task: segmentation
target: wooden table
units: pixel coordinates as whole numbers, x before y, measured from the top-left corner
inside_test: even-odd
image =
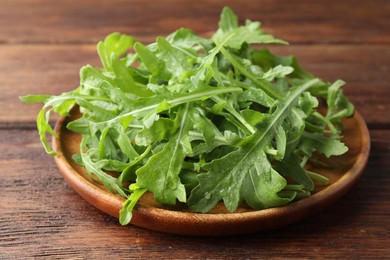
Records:
[[[121,0],[100,1],[0,0],[0,226],[0,259],[53,258],[239,258],[346,258],[359,259],[388,258],[390,253],[389,238],[390,182],[390,2],[386,0],[359,1],[353,0],[294,1],[244,0],[237,1]],[[34,121],[40,105],[20,104],[18,95],[43,93],[56,94],[73,89],[78,83],[78,69],[85,64],[99,65],[95,44],[110,32],[119,31],[133,35],[140,41],[149,42],[159,35],[166,35],[179,27],[189,27],[201,35],[215,30],[221,9],[228,4],[237,12],[241,19],[247,18],[263,21],[263,30],[290,42],[290,47],[271,47],[278,54],[294,54],[308,70],[326,80],[344,79],[347,83],[345,91],[365,119],[370,130],[372,149],[365,173],[356,186],[335,204],[320,213],[287,227],[272,231],[237,237],[213,238],[186,237],[159,233],[132,226],[121,227],[117,220],[95,209],[70,188],[59,173],[52,158],[45,154],[40,144]]]

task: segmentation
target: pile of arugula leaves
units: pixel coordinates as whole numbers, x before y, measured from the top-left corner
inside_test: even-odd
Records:
[[[45,102],[37,118],[37,124],[42,143],[48,154],[55,155],[46,138],[47,133],[56,135],[48,121],[52,110],[65,117],[76,103],[82,114],[81,118],[71,122],[66,126],[71,130],[81,134],[80,154],[74,156],[75,160],[85,167],[90,176],[99,179],[108,190],[127,198],[120,213],[120,224],[130,223],[133,209],[140,197],[147,191],[152,192],[157,202],[164,204],[186,203],[192,212],[209,212],[221,200],[229,211],[235,211],[241,202],[256,210],[284,205],[292,201],[310,195],[315,182],[326,183],[325,177],[304,168],[314,152],[322,154],[328,157],[345,153],[349,149],[340,141],[342,128],[341,118],[352,115],[355,108],[343,94],[341,88],[344,83],[340,80],[333,83],[328,83],[316,78],[301,68],[293,56],[279,57],[260,45],[287,43],[261,31],[259,22],[246,21],[245,25],[239,26],[237,17],[232,10],[226,7],[222,11],[219,28],[211,38],[203,38],[188,29],[180,29],[165,38],[159,36],[155,42],[146,46],[127,35],[116,33],[110,34],[103,42],[99,42],[97,48],[103,67],[98,68],[87,65],[80,69],[80,86],[75,90],[56,96],[38,95],[21,97],[24,102]],[[320,101],[326,104],[326,113],[320,113],[318,109]],[[117,177],[107,174],[107,171],[118,173]],[[123,183],[132,183],[129,187]]]

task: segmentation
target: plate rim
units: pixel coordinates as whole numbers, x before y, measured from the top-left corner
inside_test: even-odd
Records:
[[[133,211],[133,216],[131,224],[144,228],[167,233],[196,236],[218,236],[237,235],[273,229],[291,224],[317,212],[333,203],[354,186],[363,173],[368,161],[371,146],[368,128],[363,118],[357,110],[352,117],[356,122],[361,132],[361,148],[356,160],[348,170],[339,179],[322,190],[306,198],[280,207],[237,213],[197,213],[177,211],[141,205],[137,205]],[[65,123],[68,117],[59,117],[54,127],[57,137],[52,138],[53,150],[60,154],[53,158],[61,174],[72,188],[82,197],[96,208],[118,219],[121,206],[125,199],[100,188],[79,174],[68,161],[62,153],[61,133],[65,127]]]

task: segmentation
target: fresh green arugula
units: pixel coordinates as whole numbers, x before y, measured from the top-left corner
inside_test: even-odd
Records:
[[[293,56],[281,57],[270,52],[263,44],[287,44],[260,30],[260,23],[247,20],[244,25],[239,25],[237,15],[227,6],[222,12],[218,30],[209,39],[199,36],[189,29],[180,29],[166,37],[158,37],[155,43],[144,45],[128,35],[114,33],[106,37],[97,47],[103,67],[84,66],[80,71],[80,86],[74,90],[57,96],[39,95],[21,97],[24,102],[44,102],[43,107],[37,118],[37,125],[42,143],[47,153],[57,155],[50,147],[45,134],[56,135],[49,122],[51,111],[65,117],[76,104],[83,115],[66,126],[71,130],[81,134],[80,154],[74,155],[74,160],[84,166],[91,178],[98,179],[110,191],[127,198],[120,213],[120,224],[128,224],[131,220],[132,212],[138,201],[145,192],[152,192],[158,203],[174,205],[178,202],[186,203],[193,212],[208,212],[221,202],[233,213],[242,202],[256,210],[280,206],[309,195],[314,188],[315,183],[327,183],[327,178],[304,168],[314,153],[322,154],[327,157],[341,155],[349,149],[340,141],[342,129],[341,118],[353,115],[354,108],[340,89],[344,83],[341,79],[333,83],[324,82],[301,68]],[[318,109],[320,101],[327,105],[327,113],[320,113]]]

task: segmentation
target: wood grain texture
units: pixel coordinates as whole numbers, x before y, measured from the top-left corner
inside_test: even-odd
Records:
[[[82,66],[87,64],[98,65],[99,61],[95,46],[91,45],[71,45],[67,46],[59,45],[22,45],[0,46],[0,84],[0,91],[3,93],[0,96],[0,125],[9,127],[18,126],[26,126],[26,122],[32,122],[36,116],[42,105],[40,104],[33,104],[25,105],[19,100],[19,96],[34,94],[58,94],[75,89],[79,84],[79,71]],[[27,126],[32,127],[32,124],[27,123]]]
[[[390,197],[388,171],[390,164],[390,147],[390,130],[371,130],[372,151],[366,171],[357,185],[336,203],[320,213],[285,228],[246,236],[219,238],[199,238],[178,236],[154,232],[131,226],[121,227],[115,219],[99,211],[79,197],[66,183],[56,168],[53,159],[45,154],[38,141],[38,135],[34,130],[0,130],[1,149],[0,166],[2,170],[0,188],[0,259],[24,259],[29,257],[88,258],[168,258],[172,257],[184,259],[193,258],[301,258],[314,259],[347,258],[354,259],[359,258],[370,259],[385,258],[388,254],[390,204],[388,198]]]
[[[390,2],[386,0],[361,1],[357,0],[298,1],[244,0],[237,1],[221,0],[209,1],[205,0],[189,1],[167,0],[156,1],[136,0],[86,1],[68,0],[59,1],[41,0],[0,0],[0,166],[2,170],[0,174],[0,259],[43,259],[180,258],[245,259],[249,258],[280,259],[388,259],[390,252],[390,213],[389,188],[390,148],[390,85],[390,33]],[[285,228],[246,236],[219,238],[200,238],[177,236],[154,232],[132,226],[121,227],[116,220],[99,211],[86,202],[69,187],[59,173],[52,158],[45,154],[34,127],[34,120],[40,105],[21,105],[17,96],[38,93],[56,94],[73,89],[79,82],[78,71],[81,66],[88,63],[99,65],[94,45],[109,33],[116,31],[132,34],[145,43],[153,41],[157,35],[165,35],[180,27],[188,27],[201,34],[208,35],[216,29],[219,13],[225,4],[233,7],[243,23],[244,18],[262,21],[264,31],[291,42],[290,46],[271,48],[278,54],[294,54],[309,71],[329,81],[341,78],[347,82],[345,90],[371,128],[371,154],[365,173],[355,187],[336,203],[318,214]]]
[[[390,35],[385,33],[390,26],[388,17],[390,10],[390,2],[385,0],[357,1],[353,0],[301,1],[277,0],[279,1],[263,0],[254,1],[250,0],[231,1],[219,0],[210,1],[203,0],[181,2],[176,0],[147,1],[141,0],[83,1],[74,0],[58,1],[54,4],[49,0],[0,0],[0,42],[7,43],[94,43],[112,31],[118,31],[131,34],[144,41],[152,41],[158,34],[164,35],[176,30],[178,26],[190,28],[199,33],[207,33],[216,29],[221,9],[226,5],[230,6],[235,9],[242,21],[247,18],[262,21],[266,31],[291,42],[298,43],[390,43]]]
[[[95,45],[46,45],[30,45],[0,46],[0,72],[5,76],[0,77],[0,115],[0,125],[11,127],[22,125],[33,127],[35,118],[40,108],[40,104],[26,105],[21,103],[18,98],[20,95],[35,94],[57,94],[74,89],[79,83],[79,70],[81,66],[88,64],[100,66],[100,62],[97,55]],[[315,75],[328,81],[334,81],[340,78],[346,81],[345,91],[367,122],[370,127],[379,125],[390,124],[388,94],[390,90],[389,79],[390,69],[389,65],[390,57],[390,47],[382,45],[363,44],[365,45],[308,45],[270,46],[273,51],[280,55],[293,55],[297,56],[303,67]]]

